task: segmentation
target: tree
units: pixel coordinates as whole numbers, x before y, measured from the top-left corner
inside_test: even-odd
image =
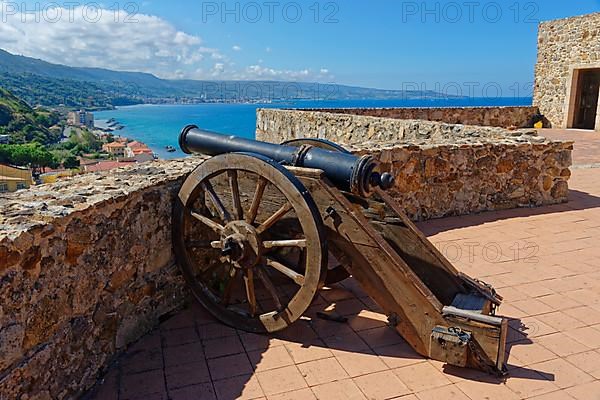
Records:
[[[66,169],[76,169],[80,167],[80,160],[76,157],[72,155],[68,155],[63,161],[63,167]]]
[[[11,121],[12,117],[10,108],[2,104],[0,104],[0,126],[6,126]]]
[[[0,162],[17,166],[26,166],[32,168],[34,174],[39,173],[45,168],[48,167],[54,168],[59,164],[55,158],[48,150],[38,143],[31,143],[33,144],[17,145],[0,145]]]

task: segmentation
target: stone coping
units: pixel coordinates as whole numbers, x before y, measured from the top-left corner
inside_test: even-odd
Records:
[[[374,151],[384,149],[402,148],[411,147],[419,148],[424,150],[441,147],[452,149],[453,148],[461,148],[482,146],[497,145],[511,146],[534,145],[562,144],[566,146],[571,146],[575,143],[571,141],[549,139],[545,137],[526,134],[499,139],[493,138],[458,138],[453,140],[449,139],[433,143],[426,140],[416,141],[395,141],[391,140],[385,141],[369,141],[359,144],[344,145],[349,151],[364,151],[370,149]]]
[[[20,233],[37,227],[41,228],[52,223],[55,219],[66,217],[75,212],[81,211],[104,202],[115,202],[125,198],[135,192],[165,183],[178,180],[184,175],[188,173],[205,158],[199,156],[180,159],[140,164],[116,169],[110,171],[79,175],[61,180],[56,183],[34,186],[27,190],[0,195],[0,242],[15,239]]]
[[[338,114],[338,115],[383,118],[398,120],[416,120],[459,125],[465,125],[495,127],[510,129],[521,128],[533,128],[532,116],[539,114],[539,108],[535,106],[482,106],[480,107],[402,107],[368,108],[298,108],[280,109],[281,111]],[[266,109],[258,109],[259,114]]]
[[[418,119],[404,119],[347,114],[324,111],[269,109],[258,109],[257,114],[257,139],[277,143],[286,140],[303,137],[316,137],[330,140],[343,145],[368,142],[414,144],[459,143],[465,141],[469,142],[515,140],[535,142],[539,132],[533,128],[507,129],[502,127],[458,124]]]
[[[351,115],[353,110],[401,110],[405,109],[412,110],[430,110],[434,109],[455,110],[483,110],[506,109],[517,109],[536,108],[533,106],[447,106],[425,107],[418,106],[412,107],[408,106],[406,107],[334,107],[330,108],[326,107],[318,108],[280,108],[283,110],[312,111],[342,110],[349,110]]]

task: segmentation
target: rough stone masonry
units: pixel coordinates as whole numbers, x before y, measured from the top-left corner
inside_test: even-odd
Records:
[[[569,112],[573,113],[576,101],[573,95],[577,85],[575,77],[578,70],[592,68],[600,69],[600,13],[545,22],[540,24],[538,39],[538,59],[535,71],[534,105],[538,106],[541,112],[555,128],[569,128],[568,123]],[[596,130],[600,131],[600,123],[596,122]]]
[[[396,108],[355,108],[327,109],[327,112],[332,113],[397,119],[406,120],[421,120],[473,126],[481,126],[511,128],[529,128],[533,126],[532,116],[539,114],[539,108],[531,106],[519,106],[515,107],[507,106],[505,107],[418,107]],[[317,109],[308,109],[304,111],[324,111]]]
[[[284,110],[264,109],[257,112],[257,139],[278,143],[285,140],[307,137],[315,137],[329,140],[345,145],[352,152],[373,154],[387,171],[391,171],[397,181],[391,192],[412,219],[417,220],[486,211],[561,203],[567,201],[572,147],[572,142],[551,141],[538,136],[536,131],[531,129],[513,130],[497,127],[466,125],[420,120],[407,120],[357,115],[354,110],[332,113],[327,110]]]
[[[171,211],[174,198],[184,177],[200,161],[197,157],[184,160],[154,163],[104,173],[90,174],[0,197],[0,364],[0,399],[51,399],[74,398],[94,384],[100,372],[110,362],[114,355],[157,325],[159,318],[182,304],[186,290],[174,261],[171,249]]]

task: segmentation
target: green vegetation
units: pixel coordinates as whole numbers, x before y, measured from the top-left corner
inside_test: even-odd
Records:
[[[17,96],[30,104],[35,104],[52,107],[62,106],[66,108],[84,108],[88,110],[103,109],[127,105],[140,104],[141,100],[135,96],[136,87],[126,87],[110,84],[99,84],[74,80],[52,78],[26,73],[12,74],[4,73],[0,75],[0,86],[6,87]],[[130,93],[126,96],[121,93]]]
[[[43,172],[43,168],[57,168],[59,164],[53,154],[46,149],[45,147],[38,143],[31,143],[33,144],[13,145],[0,145],[0,163],[3,163],[18,166],[24,166],[32,168],[34,174]]]
[[[57,112],[40,109],[34,110],[26,103],[7,90],[0,87],[0,134],[5,135],[9,135],[11,144],[21,144],[35,142],[46,145],[57,142],[61,136],[61,129],[49,129],[60,122],[60,116]]]
[[[44,168],[57,168],[61,165],[68,169],[74,169],[81,166],[77,156],[85,154],[91,154],[95,156],[101,151],[102,143],[90,130],[82,128],[72,128],[70,137],[67,141],[58,143],[62,136],[61,115],[55,111],[50,111],[40,108],[32,109],[29,105],[7,90],[0,87],[0,134],[9,135],[10,144],[0,146],[0,162],[17,166],[29,167],[33,169],[35,173],[42,173]]]
[[[73,128],[70,136],[67,141],[52,147],[56,150],[67,150],[74,155],[95,154],[101,151],[102,147],[102,142],[91,132],[87,129],[83,128]]]
[[[73,155],[68,155],[62,162],[63,167],[66,169],[77,169],[81,166],[79,159]]]
[[[42,173],[44,168],[57,168],[62,165],[65,169],[76,169],[80,167],[80,162],[76,155],[86,154],[90,153],[96,156],[102,145],[95,136],[90,132],[86,130],[82,130],[81,132],[73,134],[70,140],[63,143],[47,146],[37,143],[0,145],[0,163],[12,165],[32,168],[35,173]]]

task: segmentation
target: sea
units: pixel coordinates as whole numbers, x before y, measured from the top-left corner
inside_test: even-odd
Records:
[[[139,105],[122,107],[112,110],[95,112],[96,126],[107,127],[107,120],[114,119],[125,128],[115,132],[115,134],[146,143],[161,159],[178,158],[184,156],[178,146],[178,135],[184,126],[194,124],[204,129],[247,138],[255,138],[256,112],[257,108],[343,108],[434,107],[503,106],[527,106],[532,104],[532,98],[478,98],[440,99],[354,100],[299,101],[279,102],[264,104],[210,103],[190,105]],[[166,146],[176,147],[176,152],[167,152]]]

